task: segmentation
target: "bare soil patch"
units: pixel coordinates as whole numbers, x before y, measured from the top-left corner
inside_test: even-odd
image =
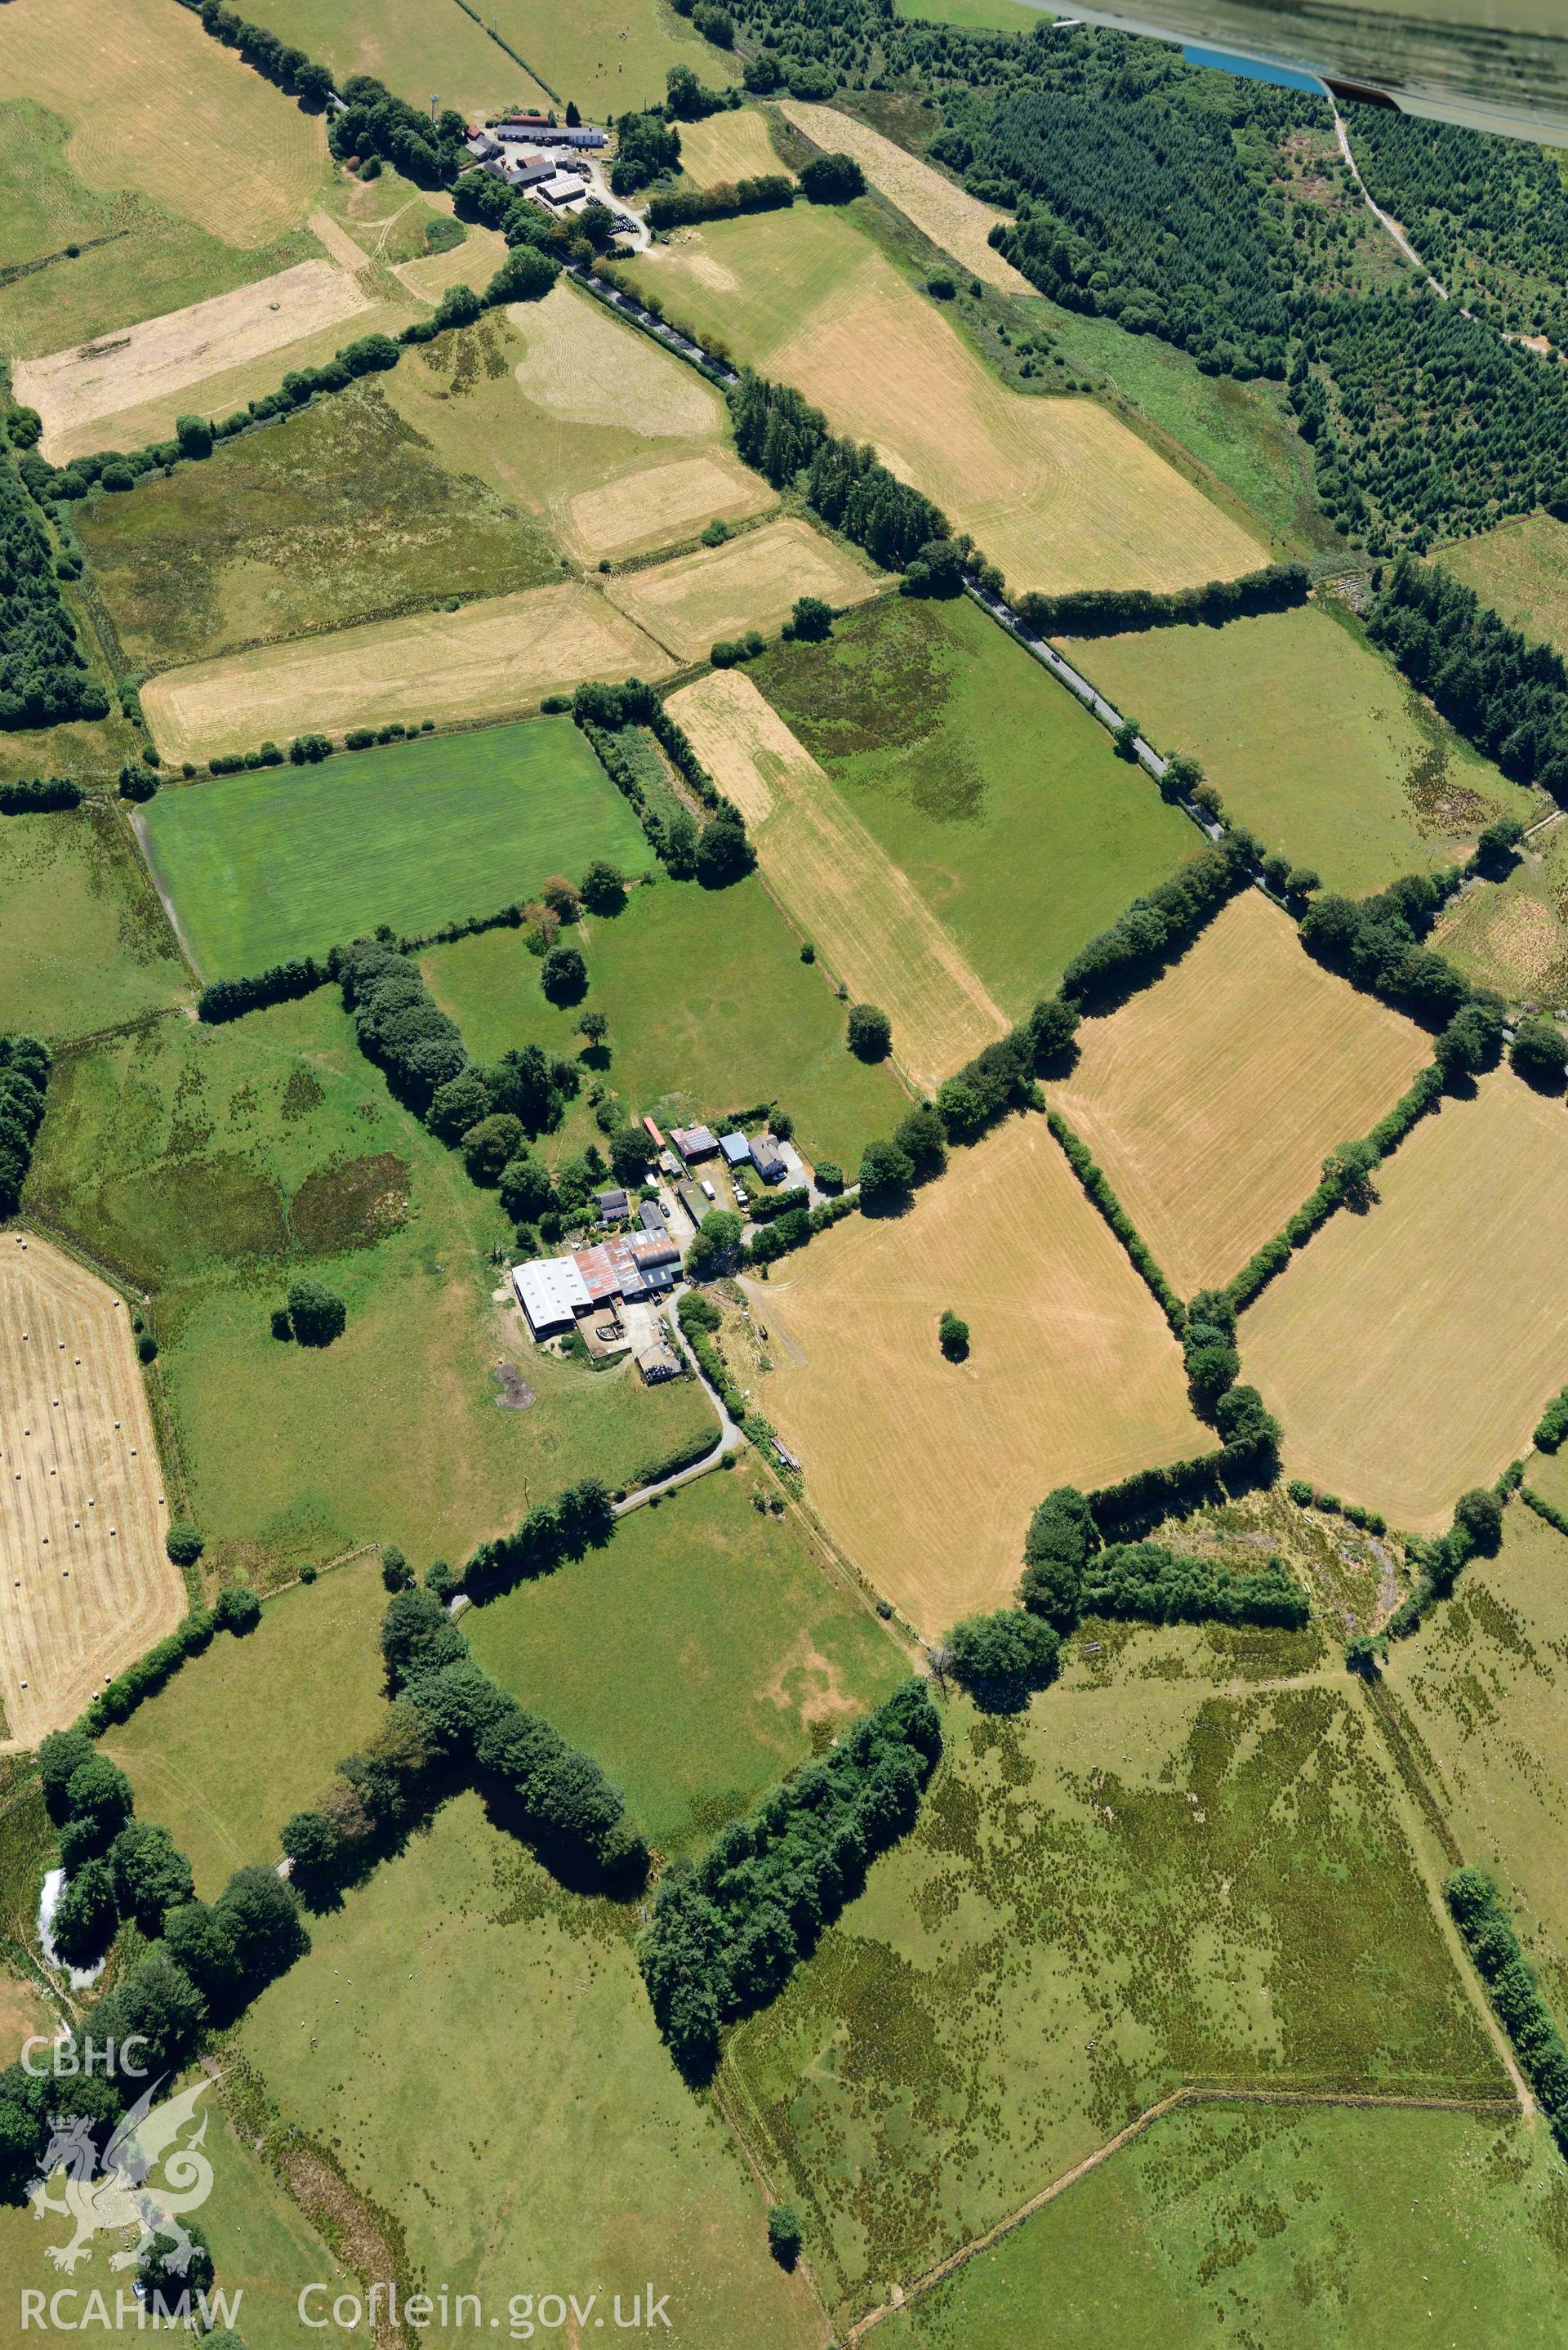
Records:
[[[371,296],[337,263],[324,258],[302,263],[275,276],[89,342],[18,364],[14,378],[16,399],[37,409],[45,426],[41,447],[51,462],[61,463],[101,446],[100,421],[153,401],[344,321],[371,307]]]
[[[13,1231],[0,1237],[0,1690],[11,1735],[27,1747],[74,1719],[96,1690],[173,1627],[185,1605],[184,1585],[163,1549],[170,1514],[129,1313],[113,1292],[70,1259],[34,1236]]]

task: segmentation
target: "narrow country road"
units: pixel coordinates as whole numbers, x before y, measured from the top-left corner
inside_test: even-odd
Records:
[[[656,1482],[639,1489],[613,1506],[618,1519],[716,1469],[722,1459],[737,1451],[749,1442],[742,1430],[734,1422],[700,1367],[675,1319],[662,1316],[671,1344],[680,1353],[711,1402],[719,1422],[721,1434],[718,1445],[701,1459]]]

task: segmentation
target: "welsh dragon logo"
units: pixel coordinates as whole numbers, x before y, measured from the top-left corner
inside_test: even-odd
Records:
[[[156,2107],[151,2102],[161,2083],[155,2081],[118,2125],[99,2161],[91,2121],[82,2116],[51,2116],[52,2134],[28,2196],[37,2218],[57,2213],[70,2220],[74,2232],[67,2241],[47,2247],[47,2259],[68,2274],[91,2255],[94,2236],[136,2229],[137,2241],[109,2256],[111,2269],[138,2266],[160,2238],[173,2246],[164,2255],[164,2268],[174,2277],[184,2277],[195,2248],[182,2217],[202,2208],[213,2188],[213,2166],[202,2149],[209,2117],[202,2112],[193,2136],[182,2145],[181,2135],[197,2118],[196,2105],[212,2083],[205,2079]],[[153,2183],[153,2172],[161,2170],[161,2183]]]

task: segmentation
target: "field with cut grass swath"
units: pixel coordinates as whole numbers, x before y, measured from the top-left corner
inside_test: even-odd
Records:
[[[900,1218],[849,1220],[780,1265],[757,1298],[770,1327],[774,1367],[763,1382],[763,1407],[804,1463],[806,1495],[851,1558],[930,1638],[965,1613],[1006,1603],[1021,1572],[1023,1538],[1033,1507],[1053,1485],[1103,1483],[1137,1469],[1207,1450],[1211,1440],[1190,1412],[1178,1350],[1157,1305],[1082,1191],[1042,1118],[1021,1114],[958,1159]],[[970,1324],[971,1355],[961,1365],[947,1362],[937,1346],[938,1319],[950,1307]]]
[[[1442,568],[1475,590],[1481,601],[1528,637],[1568,652],[1568,525],[1546,514],[1535,514],[1440,551],[1435,559]]]
[[[1161,589],[1246,572],[1263,559],[1259,544],[1124,426],[1087,399],[1029,397],[1005,389],[944,317],[940,306],[912,286],[840,211],[801,204],[788,212],[704,224],[628,265],[640,287],[660,294],[671,317],[722,337],[737,359],[794,387],[825,411],[835,432],[871,442],[890,469],[936,502],[956,527],[970,532],[1015,589],[1139,585]]]
[[[1469,855],[1480,828],[1501,814],[1530,818],[1540,811],[1534,795],[1474,753],[1347,624],[1325,608],[1309,606],[1232,621],[1220,629],[1179,627],[1065,644],[1067,653],[1118,708],[1136,718],[1160,750],[1196,755],[1234,818],[1255,831],[1268,847],[1317,871],[1330,889],[1364,896],[1407,872],[1452,864]]]
[[[680,168],[686,178],[701,188],[761,176],[794,176],[782,161],[773,143],[766,116],[755,108],[745,107],[716,113],[701,121],[680,124]]]
[[[171,1005],[188,993],[189,979],[121,813],[97,801],[75,810],[0,819],[0,1033],[21,1031],[57,1042]]]
[[[1005,1017],[966,962],[957,944],[745,674],[732,670],[711,672],[671,696],[669,706],[717,784],[744,814],[763,876],[802,932],[823,954],[828,970],[857,998],[881,1005],[893,1023],[893,1058],[916,1085],[930,1087],[1007,1028]]]
[[[576,581],[483,600],[454,612],[425,611],[161,671],[143,690],[143,710],[161,753],[175,761],[247,750],[270,738],[285,744],[297,732],[341,733],[395,721],[416,727],[425,715],[450,722],[522,715],[551,691],[568,691],[584,678],[660,677],[675,664],[597,590]]]
[[[729,442],[727,410],[720,393],[678,359],[564,279],[540,304],[517,304],[410,352],[384,385],[387,400],[454,472],[475,475],[545,524],[558,542],[583,562],[620,561],[695,537],[711,518],[737,522],[775,504],[770,484],[738,461]]]
[[[64,159],[88,188],[99,192],[132,190],[237,248],[254,248],[300,224],[327,166],[324,117],[306,113],[204,31],[193,12],[156,0],[118,0],[109,13],[88,0],[13,0],[0,16],[0,85],[9,98],[31,98],[71,126]]]
[[[267,430],[220,446],[209,461],[151,478],[130,495],[96,498],[78,509],[77,528],[125,651],[140,666],[162,667],[355,622],[421,601],[513,592],[559,579],[558,557],[535,522],[483,483],[443,464],[428,442],[404,421],[376,382],[364,382]]]
[[[282,1823],[319,1796],[338,1760],[365,1744],[381,1719],[386,1702],[379,1635],[388,1598],[374,1555],[272,1596],[254,1632],[239,1638],[221,1633],[124,1723],[104,1733],[102,1748],[130,1776],[140,1814],[165,1825],[192,1862],[199,1896],[211,1901],[236,1866],[275,1863]]]
[[[608,583],[607,593],[627,616],[680,662],[703,660],[715,640],[741,637],[753,629],[771,636],[782,626],[798,598],[810,595],[838,608],[859,603],[883,590],[888,580],[848,549],[795,516],[741,535],[730,543],[618,576]]]
[[[942,1709],[946,1755],[912,1835],[877,1865],[869,1884],[769,2010],[736,2029],[722,2074],[770,2168],[802,2208],[813,2273],[839,2327],[1005,2215],[1184,2081],[1507,2098],[1507,2084],[1477,2006],[1438,1926],[1381,1745],[1337,1665],[1282,1690],[1249,1691],[1197,1633],[1137,1629],[1090,1685],[1054,1689],[1015,1718],[980,1715],[957,1698]],[[1291,1636],[1274,1636],[1277,1670],[1293,1671]],[[1269,1673],[1262,1639],[1241,1677]]]
[[[717,892],[659,877],[653,886],[634,889],[618,917],[589,917],[573,935],[587,962],[590,989],[582,1007],[556,1008],[541,993],[539,962],[518,932],[503,929],[425,951],[420,965],[438,1003],[456,1019],[474,1056],[490,1061],[514,1045],[538,1041],[550,1055],[572,1055],[580,1049],[579,1012],[596,1008],[609,1022],[607,1082],[634,1114],[651,1112],[665,1127],[774,1100],[790,1110],[804,1150],[853,1170],[867,1141],[892,1128],[908,1102],[889,1068],[863,1065],[844,1048],[844,1014],[822,971],[801,964],[797,936],[754,876]],[[572,1149],[597,1136],[583,1097],[564,1133]]]
[[[796,1512],[778,1519],[753,1505],[778,1493],[776,1485],[748,1454],[732,1471],[716,1472],[621,1522],[608,1547],[464,1616],[472,1654],[501,1683],[601,1762],[657,1846],[670,1853],[702,1849],[721,1825],[750,1809],[764,1793],[909,1678],[909,1659],[837,1567],[828,1567]]]
[[[140,817],[151,859],[204,978],[235,974],[329,946],[388,922],[398,931],[423,931],[523,899],[556,872],[576,879],[595,858],[608,858],[628,874],[647,868],[652,856],[633,815],[572,723],[560,717],[514,727],[424,738],[337,756],[313,766],[254,770],[161,793]]]
[[[246,1574],[262,1590],[364,1542],[396,1542],[421,1570],[437,1555],[460,1563],[479,1541],[515,1523],[528,1503],[591,1473],[626,1483],[713,1425],[711,1407],[689,1379],[646,1389],[629,1363],[600,1373],[535,1353],[503,1276],[513,1230],[494,1199],[388,1094],[383,1077],[360,1054],[334,990],[216,1028],[179,1018],[61,1058],[28,1182],[27,1209],[148,1293],[162,1382],[211,1569]],[[270,1314],[300,1276],[317,1277],[347,1300],[346,1334],[324,1350],[277,1341]],[[530,1401],[509,1406],[498,1370],[519,1366]]]
[[[1232,899],[1168,973],[1107,1016],[1086,1021],[1078,1032],[1079,1063],[1056,1100],[1107,1174],[1123,1204],[1179,1295],[1226,1283],[1317,1186],[1324,1156],[1338,1143],[1362,1136],[1387,1112],[1431,1056],[1430,1040],[1410,1022],[1324,969],[1303,951],[1291,919],[1253,889]]]
[[[680,2350],[802,2350],[821,2341],[821,2322],[804,2276],[788,2279],[767,2256],[763,2198],[714,2106],[684,2087],[658,2036],[632,1950],[637,1909],[566,1893],[516,1843],[488,1824],[478,1796],[462,1795],[337,1912],[312,1921],[313,1950],[254,2004],[241,2028],[241,2046],[292,2119],[334,2151],[352,2184],[400,2221],[419,2272],[503,2311],[530,2282],[597,2295],[607,2340],[615,2293],[628,2318],[635,2295],[667,2293],[670,2329],[657,2335]],[[549,2084],[545,2096],[520,2093],[526,2082]]]
[[[1558,1271],[1568,1239],[1568,1119],[1563,1107],[1502,1069],[1480,1080],[1476,1099],[1446,1101],[1438,1114],[1423,1120],[1376,1175],[1377,1203],[1363,1214],[1337,1213],[1264,1293],[1238,1326],[1243,1370],[1283,1421],[1286,1470],[1384,1514],[1401,1530],[1430,1534],[1446,1526],[1459,1492],[1491,1481],[1525,1445],[1542,1409],[1568,1376],[1568,1284]]]
[[[1104,730],[972,603],[888,598],[837,623],[829,644],[778,646],[745,672],[832,781],[834,795],[868,832],[943,926],[1008,1017],[1017,1018],[1054,984],[1070,957],[1130,902],[1198,853],[1201,842],[1186,818],[1164,803],[1140,771],[1116,760]]]

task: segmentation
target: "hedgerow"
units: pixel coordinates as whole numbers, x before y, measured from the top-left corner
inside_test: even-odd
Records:
[[[1446,1899],[1468,1951],[1486,1984],[1493,2008],[1507,2033],[1521,2066],[1551,2121],[1560,2148],[1568,2154],[1568,2049],[1493,1884],[1479,1868],[1462,1866],[1449,1877],[1444,1888]]]

